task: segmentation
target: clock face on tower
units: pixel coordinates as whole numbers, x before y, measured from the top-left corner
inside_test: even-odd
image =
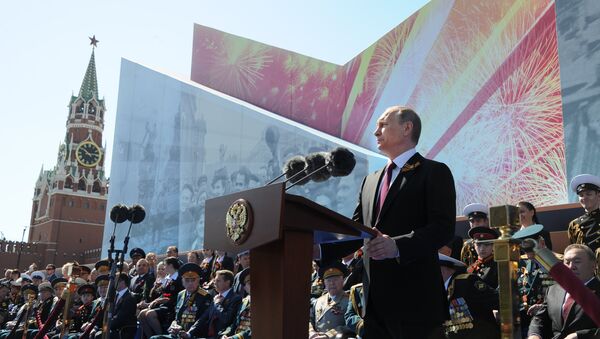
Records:
[[[88,167],[93,167],[97,165],[100,161],[102,154],[100,148],[94,143],[90,141],[86,141],[79,144],[76,151],[76,157],[78,162],[82,165]]]

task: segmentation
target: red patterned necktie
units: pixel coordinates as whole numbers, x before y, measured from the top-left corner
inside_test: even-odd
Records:
[[[567,293],[565,297],[565,301],[562,308],[562,312],[563,322],[566,322],[567,319],[570,311],[575,301],[569,293]]]
[[[391,162],[386,166],[386,170],[381,184],[379,198],[379,203],[378,214],[380,213],[385,200],[388,193],[391,182],[392,176],[392,171],[397,167],[395,163]]]

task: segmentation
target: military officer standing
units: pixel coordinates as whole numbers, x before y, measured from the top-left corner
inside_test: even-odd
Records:
[[[585,214],[574,220],[569,224],[568,231],[569,240],[573,244],[584,244],[591,248],[596,253],[596,257],[600,258],[600,178],[590,174],[582,174],[573,178],[570,185],[572,190],[579,196],[579,201],[581,205],[585,210]]]
[[[464,207],[463,211],[463,215],[468,218],[470,229],[477,227],[489,227],[488,214],[488,206],[484,204],[480,203],[471,203]],[[461,251],[461,260],[467,265],[472,265],[476,261],[477,257],[473,241],[470,239],[463,244]]]
[[[345,324],[344,314],[348,306],[349,298],[347,294],[343,289],[344,278],[347,272],[345,265],[338,261],[335,261],[330,264],[324,265],[320,270],[320,275],[324,282],[326,292],[320,297],[319,297],[311,308],[309,328],[309,339],[321,339],[334,338],[337,334],[346,332],[348,329]]]
[[[490,240],[498,239],[499,235],[497,231],[491,228],[484,226],[479,226],[469,230],[469,237],[473,240],[475,249],[477,254],[477,260],[467,269],[468,273],[473,273],[477,275],[488,285],[493,288],[498,288],[498,270],[496,262],[494,261],[493,248],[493,244]]]

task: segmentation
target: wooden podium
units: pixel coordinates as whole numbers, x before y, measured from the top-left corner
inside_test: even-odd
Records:
[[[218,249],[233,253],[250,250],[251,256],[251,293],[252,297],[251,308],[252,337],[263,339],[304,339],[308,338],[310,282],[312,268],[313,244],[336,241],[347,235],[364,238],[374,236],[375,231],[307,199],[303,197],[285,193],[285,184],[278,183],[207,200],[205,207],[205,227],[204,248]],[[231,205],[240,199],[244,199],[251,206],[252,222],[251,228],[244,243],[236,244],[226,233],[226,217]]]

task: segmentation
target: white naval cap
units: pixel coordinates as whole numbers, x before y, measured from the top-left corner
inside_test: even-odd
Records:
[[[471,203],[464,207],[463,211],[463,215],[469,218],[480,217],[487,218],[488,212],[488,206],[484,204],[480,203]]]
[[[41,271],[35,271],[31,274],[32,278],[45,279],[45,274]]]
[[[588,174],[581,174],[576,176],[571,180],[570,187],[572,191],[578,194],[586,190],[596,190],[600,191],[600,177],[594,175]]]
[[[451,257],[438,252],[438,256],[440,263],[440,265],[444,266],[448,266],[456,268],[462,268],[466,267],[466,264],[461,261]]]

